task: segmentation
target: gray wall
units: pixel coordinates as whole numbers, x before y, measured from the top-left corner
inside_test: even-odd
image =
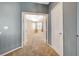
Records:
[[[21,25],[20,22],[20,7],[19,3],[7,3],[3,2],[5,3],[0,2],[0,30],[2,33],[0,36],[0,54],[1,54],[8,51],[18,47],[21,46],[21,35],[20,32],[21,34],[20,30],[21,32],[20,28],[21,30],[20,25]],[[3,28],[4,26],[8,26],[8,30],[4,30]]]
[[[48,42],[51,46],[51,4],[49,4],[49,8],[48,19]]]
[[[2,34],[0,36],[0,54],[2,54],[6,52],[16,48],[20,46],[21,46],[21,12],[33,12],[44,13],[48,13],[48,6],[47,5],[43,5],[35,3],[29,3],[31,2],[28,3],[24,2],[20,3],[16,3],[12,2],[14,3],[10,2],[11,3],[7,2],[6,3],[4,2],[0,2],[0,32],[2,32]],[[8,26],[10,28],[8,30],[4,30],[3,28],[4,26]]]
[[[48,5],[45,5],[36,3],[26,2],[22,2],[21,4],[21,8],[23,12],[31,12],[44,13],[48,13]]]
[[[63,32],[64,38],[63,36],[64,40],[64,44],[63,42],[64,46],[63,45],[64,49],[63,47],[64,51],[64,55],[67,56],[75,56],[77,54],[76,49],[77,48],[76,45],[77,41],[76,43],[76,31],[77,27],[76,29],[77,24],[76,19],[77,21],[77,13],[75,12],[77,12],[76,8],[77,10],[76,6],[76,2],[64,2],[63,7],[63,18],[64,16],[63,21],[63,30],[64,34]]]

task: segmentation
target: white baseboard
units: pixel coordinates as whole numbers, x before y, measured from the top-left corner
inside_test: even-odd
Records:
[[[48,45],[48,46],[55,50],[56,53],[60,56],[54,48],[49,44]]]
[[[11,50],[0,55],[1,56],[3,56],[16,50],[21,48],[23,47],[18,47],[16,48]]]

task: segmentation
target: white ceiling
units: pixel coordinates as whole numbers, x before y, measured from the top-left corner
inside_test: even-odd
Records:
[[[43,19],[43,15],[34,15],[26,14],[25,17],[27,19],[35,22],[38,21],[42,21]]]
[[[36,2],[34,3],[44,4],[48,5],[50,3],[48,2]]]

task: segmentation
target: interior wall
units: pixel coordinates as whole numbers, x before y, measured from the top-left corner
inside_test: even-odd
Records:
[[[20,31],[21,27],[20,14],[20,7],[19,3],[13,3],[9,2],[11,3],[5,2],[0,2],[0,32],[2,32],[2,34],[0,34],[0,54],[2,54],[16,48],[20,46],[21,46],[21,29]],[[8,29],[7,30],[3,29],[4,26],[8,26]]]
[[[43,13],[48,14],[48,5],[41,4],[29,2],[21,2],[21,6],[22,12],[32,12],[39,13]]]
[[[49,4],[49,8],[48,15],[48,42],[51,46],[51,4]]]

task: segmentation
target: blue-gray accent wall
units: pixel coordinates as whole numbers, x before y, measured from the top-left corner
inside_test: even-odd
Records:
[[[32,12],[39,13],[43,13],[48,14],[48,5],[41,4],[29,2],[21,2],[21,8],[23,12]]]
[[[20,17],[20,9],[21,11],[19,3],[4,3],[0,2],[0,32],[2,32],[2,34],[0,36],[0,54],[4,53],[20,46],[21,46],[21,33],[20,30],[21,32],[20,28],[21,30],[20,24],[21,26]],[[4,26],[8,26],[8,29],[6,30],[3,29]]]

